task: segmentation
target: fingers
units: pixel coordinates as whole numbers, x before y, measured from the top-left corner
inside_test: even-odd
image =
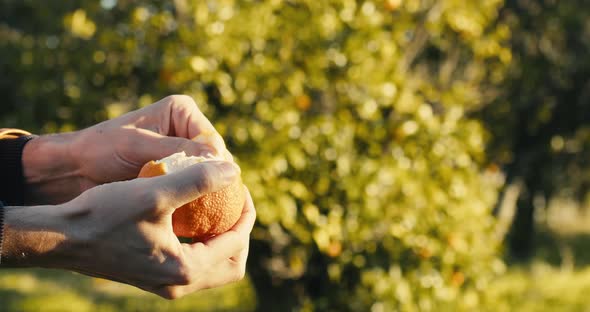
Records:
[[[141,161],[144,163],[153,160],[157,160],[168,156],[175,153],[184,151],[188,156],[200,156],[215,153],[216,150],[212,147],[208,145],[195,142],[186,138],[165,136],[145,129],[137,129],[138,136],[132,142],[134,154],[142,157]]]
[[[204,132],[217,132],[211,123],[199,109],[195,102],[190,96],[182,95],[170,95],[139,111],[145,110],[142,114],[145,118],[138,120],[137,125],[143,128],[153,130],[162,135],[182,137],[190,139]],[[153,129],[156,123],[158,129]]]
[[[237,232],[243,234],[247,233],[249,235],[251,232],[255,223],[256,217],[256,212],[252,197],[247,187],[244,187],[246,194],[246,198],[243,209],[242,214],[240,218],[237,222],[231,229]]]
[[[246,275],[246,266],[249,249],[249,235],[255,222],[255,209],[250,195],[246,188],[247,196],[242,215],[237,224],[228,232],[220,235],[204,243],[182,244],[185,262],[183,271],[186,275],[186,283],[163,285],[149,290],[167,299],[176,299],[198,290],[220,286],[241,280]]]
[[[256,214],[252,199],[246,188],[246,200],[242,214],[240,218],[232,229],[209,240],[203,243],[187,244],[183,244],[183,249],[186,254],[189,255],[189,259],[198,257],[199,253],[208,253],[210,261],[215,262],[223,261],[237,255],[249,246],[250,234],[255,222]]]
[[[191,155],[201,155],[209,153],[220,156],[229,161],[210,161],[197,164],[177,173],[151,178],[152,193],[157,193],[156,201],[160,211],[172,212],[172,208],[179,207],[207,193],[216,191],[232,183],[240,171],[231,162],[233,158],[226,148],[222,138],[189,96],[170,96],[152,105],[134,124],[138,127],[144,129],[145,145],[137,148],[152,159],[159,159],[182,150]],[[174,299],[196,290],[218,286],[239,280],[245,276],[250,234],[255,222],[256,212],[250,195],[246,188],[246,199],[241,217],[232,229],[203,243],[181,244],[183,259],[182,270],[187,278],[186,283],[172,284],[150,289],[154,293],[169,299]]]
[[[252,199],[248,190],[246,188],[246,201],[240,218],[234,226],[227,232],[214,237],[203,243],[213,251],[217,259],[226,259],[235,255],[249,244],[249,236],[255,223],[256,213]]]
[[[238,255],[231,257],[229,260],[238,266],[239,270],[245,273],[246,271],[247,258],[249,253],[249,241],[247,245],[242,251],[240,251]]]
[[[229,161],[233,161],[233,157],[230,152],[226,149],[225,143],[221,135],[216,132],[212,132],[206,131],[191,139],[194,142],[208,146],[213,149],[212,154],[222,158],[223,159]]]
[[[243,249],[234,256],[216,261],[209,258],[207,262],[193,263],[186,284],[164,285],[156,288],[153,292],[167,299],[174,299],[179,298],[185,295],[199,290],[217,287],[225,285],[229,283],[236,282],[244,278],[246,274],[246,267],[249,248],[249,243],[247,242]],[[210,256],[207,252],[202,243],[198,243],[201,249],[199,255],[187,255],[189,260],[202,259]]]
[[[189,138],[198,143],[204,144],[210,147],[214,150],[213,154],[224,158],[229,161],[233,160],[230,153],[227,150],[223,139],[210,122],[199,109],[193,99],[188,96],[175,95],[170,97],[172,102],[169,106],[170,112],[170,128],[174,131],[174,135],[180,137]]]
[[[244,278],[246,273],[243,265],[231,261],[227,259],[205,270],[200,269],[194,272],[195,276],[191,283],[184,285],[163,285],[152,290],[149,290],[162,297],[169,299],[177,299],[193,292],[200,290],[222,286],[232,282],[236,282]]]
[[[191,97],[184,95],[173,95],[165,98],[144,109],[141,114],[144,118],[139,118],[136,124],[139,127],[156,132],[161,135],[191,139],[196,138],[195,142],[208,146],[211,150],[209,152],[215,155],[223,156],[228,161],[234,160],[227,151],[223,139],[216,130],[211,123],[200,110],[197,105]],[[197,145],[186,143],[186,152],[192,154],[190,149],[195,149]]]
[[[155,194],[155,203],[157,207],[168,212],[187,203],[196,199],[204,194],[217,191],[231,184],[237,177],[239,173],[236,165],[232,163],[224,161],[205,161],[191,166],[181,171],[151,178],[143,183],[149,183],[150,187],[149,194]]]
[[[191,97],[184,95],[174,95],[170,97],[172,102],[171,107],[170,105],[171,126],[174,130],[177,136],[188,138],[192,138],[204,132],[218,133],[211,123],[200,110],[195,102]]]

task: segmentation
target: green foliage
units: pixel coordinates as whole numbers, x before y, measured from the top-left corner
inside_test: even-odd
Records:
[[[157,296],[127,285],[85,276],[70,272],[63,271],[34,269],[25,271],[16,269],[12,270],[4,269],[0,275],[0,297],[2,304],[2,311],[70,311],[74,312],[93,311],[107,312],[126,311],[180,311],[184,312],[199,311],[253,311],[255,307],[255,297],[251,283],[247,279],[221,288],[205,290],[174,301],[164,300]]]
[[[244,170],[244,180],[255,198],[259,221],[255,230],[249,270],[258,293],[259,308],[335,309],[365,311],[475,309],[482,303],[490,280],[504,268],[498,257],[498,241],[493,235],[494,221],[490,213],[503,179],[495,168],[485,169],[486,132],[479,121],[467,115],[490,102],[513,56],[505,44],[511,35],[508,27],[496,21],[501,0],[467,2],[454,0],[427,1],[279,1],[176,1],[172,3],[120,1],[112,8],[100,7],[96,1],[80,1],[76,5],[51,2],[42,10],[36,10],[37,2],[3,1],[1,30],[2,78],[0,86],[9,97],[1,109],[3,126],[18,126],[45,132],[76,129],[149,103],[169,93],[189,93],[228,141]],[[35,21],[30,25],[22,23],[24,16]]]

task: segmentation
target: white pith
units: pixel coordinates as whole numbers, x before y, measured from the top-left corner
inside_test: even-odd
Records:
[[[164,170],[169,173],[181,170],[186,168],[197,163],[208,161],[219,160],[225,160],[221,157],[217,157],[212,155],[202,156],[187,156],[185,152],[183,151],[171,155],[154,162],[157,164],[164,164]]]

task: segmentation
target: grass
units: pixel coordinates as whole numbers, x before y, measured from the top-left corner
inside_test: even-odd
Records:
[[[590,311],[590,268],[569,271],[562,270],[544,262],[535,262],[525,266],[511,267],[507,273],[492,284],[488,293],[489,311]]]
[[[489,311],[590,311],[590,216],[588,207],[581,209],[577,204],[561,201],[545,210],[539,212],[543,214],[537,217],[536,250],[533,259],[527,263],[509,264],[507,272],[492,284],[488,293]]]
[[[64,271],[35,269],[31,270],[12,269],[0,271],[0,311],[74,311],[78,312],[91,311],[225,311],[254,311],[256,302],[250,282],[246,279],[241,282],[215,289],[204,290],[175,301],[169,301],[130,286]]]
[[[256,299],[250,280],[246,279],[241,282],[216,289],[205,290],[175,301],[168,301],[130,286],[64,271],[33,269],[12,269],[0,271],[0,311],[74,311],[79,312],[94,311],[255,311]],[[530,263],[510,265],[506,273],[490,285],[486,298],[487,311],[590,311],[590,274],[589,257],[590,237],[583,235],[560,237],[556,234],[548,231],[541,231],[540,236],[541,240],[535,258]],[[573,266],[570,257],[577,261]]]

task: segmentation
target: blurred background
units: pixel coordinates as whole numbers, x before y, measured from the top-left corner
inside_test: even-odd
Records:
[[[253,194],[258,210],[246,280],[223,288],[203,291],[171,303],[128,286],[61,271],[41,270],[1,270],[0,275],[0,311],[327,311],[590,311],[590,279],[590,4],[583,0],[470,0],[197,0],[153,1],[126,0],[66,1],[0,0],[0,127],[20,127],[39,134],[80,129],[149,104],[171,93],[190,94],[224,137],[243,169],[243,177]]]

